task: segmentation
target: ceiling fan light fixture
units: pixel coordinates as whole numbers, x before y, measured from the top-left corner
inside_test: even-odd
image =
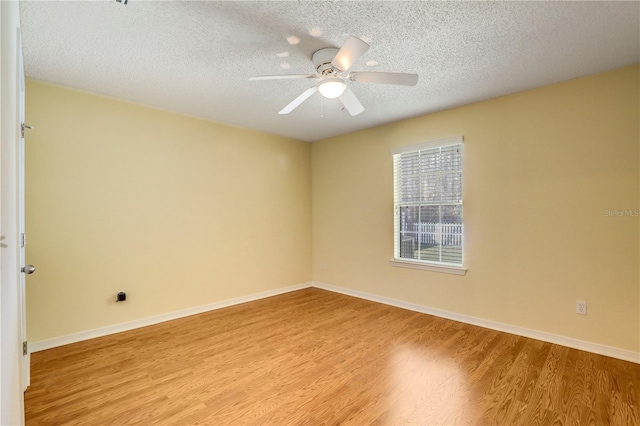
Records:
[[[339,97],[343,94],[347,87],[345,83],[339,78],[327,78],[322,81],[318,84],[317,88],[321,95],[328,99],[334,99]]]

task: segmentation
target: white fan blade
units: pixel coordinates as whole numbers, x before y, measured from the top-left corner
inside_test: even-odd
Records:
[[[355,96],[351,90],[347,87],[343,94],[339,98],[351,116],[357,115],[364,111],[364,108],[357,98]]]
[[[334,58],[331,63],[333,67],[337,68],[341,71],[345,71],[349,69],[370,47],[367,43],[353,36],[349,36]]]
[[[315,86],[308,89],[300,95],[280,111],[279,110],[278,114],[287,114],[291,112],[312,95],[318,90]]]
[[[352,80],[361,83],[368,83],[387,84],[411,86],[416,86],[418,79],[418,75],[416,74],[401,73],[381,72],[352,72],[349,77]]]
[[[304,75],[272,75],[258,76],[250,77],[248,81],[274,80],[287,79],[315,79],[321,77],[317,74],[308,74]]]

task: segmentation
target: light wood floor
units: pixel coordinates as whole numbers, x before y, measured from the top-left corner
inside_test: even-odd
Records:
[[[32,383],[25,395],[27,425],[50,424],[100,425],[113,424],[208,424],[213,425],[262,424],[274,425],[317,424],[530,425],[640,425],[640,365],[336,294],[318,289],[304,290],[127,332],[32,354]]]

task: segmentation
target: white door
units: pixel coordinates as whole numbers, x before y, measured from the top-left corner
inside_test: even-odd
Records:
[[[20,81],[18,97],[18,107],[21,126],[21,134],[19,146],[19,157],[18,162],[19,184],[18,189],[19,205],[19,212],[18,217],[19,221],[20,243],[20,263],[22,270],[19,280],[19,289],[21,313],[21,328],[23,347],[23,352],[22,371],[23,373],[22,382],[24,392],[30,384],[30,355],[27,347],[26,310],[26,275],[33,273],[36,269],[31,265],[26,264],[25,250],[26,246],[25,217],[25,137],[25,84],[20,33],[18,33],[18,74]]]

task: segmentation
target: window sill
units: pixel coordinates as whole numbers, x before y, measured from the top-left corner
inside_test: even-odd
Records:
[[[420,262],[413,262],[402,259],[393,259],[389,261],[393,267],[400,267],[416,269],[425,270],[436,272],[446,273],[458,275],[465,275],[467,270],[468,269],[460,266],[440,265],[441,264],[432,264]]]

